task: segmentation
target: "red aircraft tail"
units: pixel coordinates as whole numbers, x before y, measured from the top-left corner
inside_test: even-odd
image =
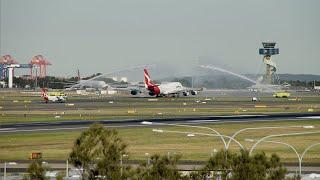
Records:
[[[158,95],[160,94],[160,90],[158,86],[152,83],[151,80],[150,76],[147,70],[148,69],[144,69],[144,77],[146,90],[147,88],[150,92],[149,94],[153,96],[154,95]]]
[[[149,74],[147,70],[148,69],[144,69],[144,76],[145,84],[146,88],[155,86],[151,81],[150,75]]]
[[[43,97],[46,102],[48,102],[48,96],[46,92],[47,90],[44,88],[42,88],[41,91],[41,96]]]

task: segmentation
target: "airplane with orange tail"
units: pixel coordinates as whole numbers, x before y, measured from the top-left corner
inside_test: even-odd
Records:
[[[145,88],[149,91],[149,95],[151,96],[162,97],[179,97],[180,95],[187,96],[191,94],[192,95],[197,95],[198,91],[193,89],[188,89],[190,88],[185,87],[179,82],[164,82],[160,84],[154,84],[151,80],[150,76],[147,70],[148,69],[144,69],[144,78]],[[135,95],[139,92],[135,92],[131,91],[132,96],[133,95]]]
[[[49,101],[53,102],[57,102],[62,103],[66,101],[67,100],[67,96],[64,93],[60,92],[55,92],[47,93],[47,89],[43,88],[41,90],[41,96],[45,101],[47,104]]]

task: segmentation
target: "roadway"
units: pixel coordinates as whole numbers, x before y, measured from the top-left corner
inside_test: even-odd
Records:
[[[169,123],[174,124],[197,124],[220,123],[226,123],[231,122],[242,123],[258,121],[279,121],[288,120],[292,121],[297,120],[303,120],[320,119],[320,113],[281,113],[277,114],[240,115],[218,116],[209,116],[185,117],[177,118],[155,119],[136,119],[114,120],[76,120],[68,121],[46,122],[14,123],[16,124],[0,124],[0,134],[16,133],[23,132],[25,133],[30,132],[53,131],[65,131],[80,130],[88,128],[91,124],[95,123],[99,123],[103,124],[107,127],[113,127],[117,128],[124,127],[138,127],[147,126],[141,124],[142,121],[161,122]]]

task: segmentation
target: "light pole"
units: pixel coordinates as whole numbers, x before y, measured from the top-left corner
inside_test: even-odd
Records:
[[[10,165],[17,165],[17,163],[15,162],[7,162],[9,163],[5,162],[4,165],[4,178],[2,179],[6,180],[6,174],[7,168],[7,164]]]
[[[273,126],[267,127],[269,126],[264,127],[260,127],[248,128],[244,128],[239,130],[234,133],[231,137],[234,138],[239,134],[242,132],[249,130],[255,130],[270,129],[279,129],[294,128],[313,128],[314,126],[305,125],[303,126],[277,126],[279,127],[275,126]],[[231,142],[231,139],[229,139],[229,141],[228,141],[226,146],[228,149]]]
[[[212,157],[218,152],[217,149],[214,148],[211,152],[211,157]]]
[[[255,149],[257,145],[263,141],[264,141],[269,138],[275,137],[290,136],[300,135],[315,134],[320,133],[320,131],[313,131],[309,132],[306,132],[294,133],[278,134],[266,136],[258,140],[251,148],[249,152],[250,155],[254,149]]]
[[[301,158],[300,169],[300,175],[301,173],[301,168],[303,160],[303,158],[308,151],[312,148],[318,145],[320,145],[320,142],[312,144],[305,149],[301,155],[300,160]]]
[[[68,170],[69,168],[69,163],[67,158],[66,163],[66,178],[70,177],[69,176]]]
[[[301,155],[298,154],[300,153],[298,153],[296,148],[295,148],[291,145],[290,144],[278,141],[268,141],[264,140],[263,142],[273,143],[277,144],[281,144],[286,146],[290,148],[294,151],[297,156],[299,164],[299,174],[301,178],[302,168],[302,166],[303,158],[307,151],[314,147],[318,145],[320,145],[320,143],[316,143],[309,146],[305,149]],[[246,141],[253,142],[257,141],[256,140],[250,139],[246,139]]]
[[[290,144],[278,141],[270,141],[264,140],[263,142],[278,144],[281,144],[286,146],[292,149],[295,153],[298,159],[299,165],[299,174],[301,178],[301,165],[302,161],[301,157],[295,148],[291,145]],[[256,142],[256,140],[250,139],[246,139],[246,141],[255,142]]]
[[[37,88],[38,84],[37,80],[38,81],[37,68],[37,66],[35,66],[36,75],[35,80],[35,90]]]
[[[4,164],[4,178],[2,179],[6,180],[6,161]]]
[[[241,143],[233,138],[229,136],[223,135],[212,134],[204,133],[187,132],[185,131],[175,131],[159,129],[154,129],[151,131],[161,133],[168,133],[183,134],[187,134],[188,137],[191,137],[197,135],[207,136],[216,137],[220,137],[232,139],[233,141],[237,143],[237,144],[241,149],[245,150],[245,149]]]
[[[141,123],[141,124],[146,125],[164,125],[169,126],[186,127],[193,128],[206,129],[212,131],[218,135],[219,135],[224,144],[225,151],[226,150],[228,150],[228,148],[225,140],[223,136],[216,130],[212,128],[203,126],[194,126],[190,125],[178,124],[172,124],[164,123],[152,122],[148,121],[144,121],[142,122]],[[230,140],[231,142],[231,139]]]
[[[319,143],[316,143],[309,146],[304,150],[301,156],[301,161],[302,161],[305,154],[312,148],[318,145],[320,145],[320,141]]]
[[[123,174],[123,157],[128,157],[128,155],[126,154],[121,154],[120,159],[120,163],[121,167],[120,171],[121,170],[120,174],[121,172],[121,178]]]
[[[313,131],[309,132],[306,132],[294,133],[278,134],[266,136],[262,138],[257,141],[256,142],[251,148],[249,152],[249,155],[251,155],[253,151],[259,143],[264,142],[268,142],[267,139],[269,138],[276,137],[291,136],[300,135],[315,134],[320,133],[320,131]],[[301,177],[301,165],[302,159],[293,146],[290,145],[286,143],[275,141],[272,142],[276,143],[286,145],[292,149],[294,150],[298,157],[299,161],[299,173]],[[308,150],[309,149],[313,147],[313,146],[309,147],[308,147],[304,153],[306,153]],[[309,127],[312,128],[314,127]],[[304,154],[303,155],[304,157]]]
[[[150,164],[150,154],[149,153],[145,153],[145,155],[147,158],[147,166],[151,165]]]

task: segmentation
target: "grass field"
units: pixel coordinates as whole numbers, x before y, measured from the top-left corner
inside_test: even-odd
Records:
[[[205,160],[209,158],[214,149],[220,150],[223,146],[219,138],[202,136],[189,137],[181,134],[174,134],[158,133],[152,132],[152,128],[146,127],[142,128],[124,128],[118,129],[121,137],[128,145],[128,153],[131,159],[145,159],[145,153],[153,154],[156,153],[164,154],[171,153],[178,153],[182,155],[182,159],[187,160]],[[0,159],[5,160],[28,159],[28,155],[32,152],[42,152],[45,159],[66,159],[71,149],[74,140],[80,133],[80,131],[73,131],[69,132],[41,132],[35,133],[0,135]],[[266,135],[292,132],[313,131],[320,131],[320,119],[318,120],[306,120],[292,121],[270,122],[231,123],[220,123],[203,125],[218,130],[221,134],[230,135],[240,129],[250,127],[278,126],[312,125],[316,127],[312,129],[295,128],[260,130],[253,130],[244,132],[235,138],[248,148],[253,144],[243,140],[249,138],[258,139]],[[320,142],[320,133],[314,135],[310,135],[286,137],[269,139],[285,142],[290,144],[297,148],[298,152],[302,153],[305,148],[313,143]],[[278,154],[287,162],[297,162],[295,153],[287,147],[268,143],[263,143],[257,147],[257,150],[264,150],[267,154],[274,153]],[[320,163],[320,146],[316,146],[307,153],[303,162],[309,162]],[[157,128],[182,131],[211,133],[209,131],[200,129],[162,126]],[[234,151],[238,149],[235,143],[232,143],[230,148]]]

